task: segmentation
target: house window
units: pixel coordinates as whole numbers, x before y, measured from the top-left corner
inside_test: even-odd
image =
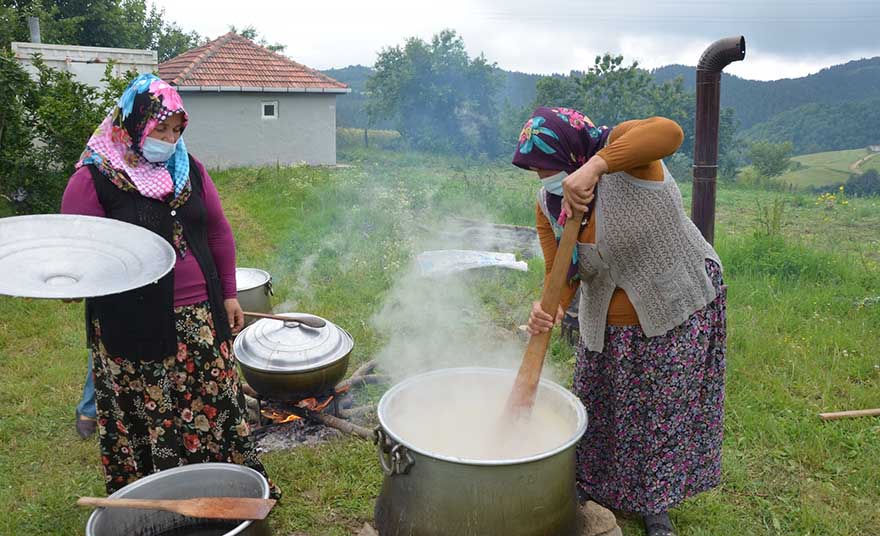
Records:
[[[261,103],[262,115],[262,119],[276,119],[278,116],[278,101],[267,101]]]

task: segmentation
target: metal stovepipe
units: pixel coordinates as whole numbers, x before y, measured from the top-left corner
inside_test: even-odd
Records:
[[[693,174],[693,189],[691,218],[709,243],[714,243],[715,195],[716,193],[721,72],[730,62],[744,60],[746,50],[744,36],[737,36],[719,40],[711,44],[704,52],[698,64],[696,74],[696,107]]]

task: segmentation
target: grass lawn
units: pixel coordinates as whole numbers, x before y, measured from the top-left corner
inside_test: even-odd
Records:
[[[880,305],[864,299],[880,296],[880,201],[853,199],[849,205],[816,206],[813,196],[746,190],[721,184],[718,195],[717,247],[726,266],[730,305],[726,422],[723,486],[686,502],[672,513],[681,535],[828,535],[878,534],[880,482],[876,468],[880,452],[880,420],[870,418],[822,423],[817,412],[880,406]],[[239,265],[264,268],[274,275],[276,310],[305,311],[325,316],[349,330],[356,341],[352,367],[379,354],[395,334],[382,319],[388,312],[385,301],[397,281],[403,277],[413,254],[430,242],[425,229],[439,229],[450,214],[520,225],[533,225],[534,179],[507,164],[476,164],[421,154],[363,153],[351,151],[341,158],[351,167],[333,169],[301,167],[227,170],[213,174],[238,241]],[[89,512],[74,505],[77,495],[104,495],[95,439],[81,442],[73,428],[74,408],[81,390],[86,361],[81,305],[0,298],[0,535],[81,534]],[[270,518],[275,535],[350,535],[370,518],[382,477],[371,443],[345,438],[328,444],[268,454],[263,460],[286,494]],[[540,295],[542,263],[533,259],[529,272],[487,272],[463,278],[479,311],[469,312],[509,331],[525,320],[528,304]],[[571,349],[557,337],[552,348],[551,369],[568,383],[573,362]],[[623,520],[626,535],[641,534],[637,523]]]
[[[799,187],[813,187],[845,182],[852,173],[849,166],[870,154],[867,149],[857,149],[817,153],[793,157],[792,160],[801,164],[801,168],[789,171],[778,177],[780,181]],[[880,169],[880,162],[876,156],[861,165],[862,172],[868,169]]]

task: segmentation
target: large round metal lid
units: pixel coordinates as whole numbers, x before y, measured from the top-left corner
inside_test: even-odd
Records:
[[[248,268],[238,267],[236,270],[236,283],[237,291],[240,292],[259,287],[267,283],[271,280],[270,274],[266,271],[254,268]]]
[[[156,282],[172,269],[176,260],[175,250],[164,238],[142,227],[113,219],[88,216],[51,214],[0,218],[0,294],[19,297],[72,299],[96,297],[120,293]]]
[[[353,339],[345,330],[327,320],[324,328],[312,328],[294,321],[288,322],[270,319],[261,319],[243,330],[236,338],[234,344],[234,353],[240,363],[254,369],[270,372],[285,372],[308,371],[326,366],[346,356],[353,349]],[[316,318],[320,317],[299,313],[276,313],[283,316],[292,315]]]

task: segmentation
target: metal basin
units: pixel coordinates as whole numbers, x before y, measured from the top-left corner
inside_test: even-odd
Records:
[[[530,457],[515,459],[474,460],[452,457],[406,441],[395,430],[395,406],[417,398],[427,385],[437,382],[454,382],[469,378],[487,382],[500,381],[512,382],[515,371],[483,368],[460,368],[440,370],[412,377],[392,387],[379,401],[378,412],[380,427],[376,429],[379,458],[385,476],[375,509],[375,518],[380,536],[574,536],[578,530],[575,482],[575,448],[587,425],[586,412],[580,400],[561,386],[546,380],[541,381],[538,396],[546,401],[570,423],[570,434],[566,431],[566,440],[556,448]],[[430,419],[432,408],[426,404],[424,419]],[[456,430],[438,430],[437,433],[455,434]]]
[[[201,463],[165,470],[148,476],[128,485],[112,494],[111,498],[164,499],[184,499],[197,497],[216,496],[259,498],[269,498],[269,486],[266,478],[253,469],[239,465],[222,463]],[[196,534],[208,536],[267,536],[271,534],[267,520],[238,522],[234,521],[200,520],[169,512],[123,508],[98,508],[91,514],[86,526],[86,536],[160,536],[166,534]]]

